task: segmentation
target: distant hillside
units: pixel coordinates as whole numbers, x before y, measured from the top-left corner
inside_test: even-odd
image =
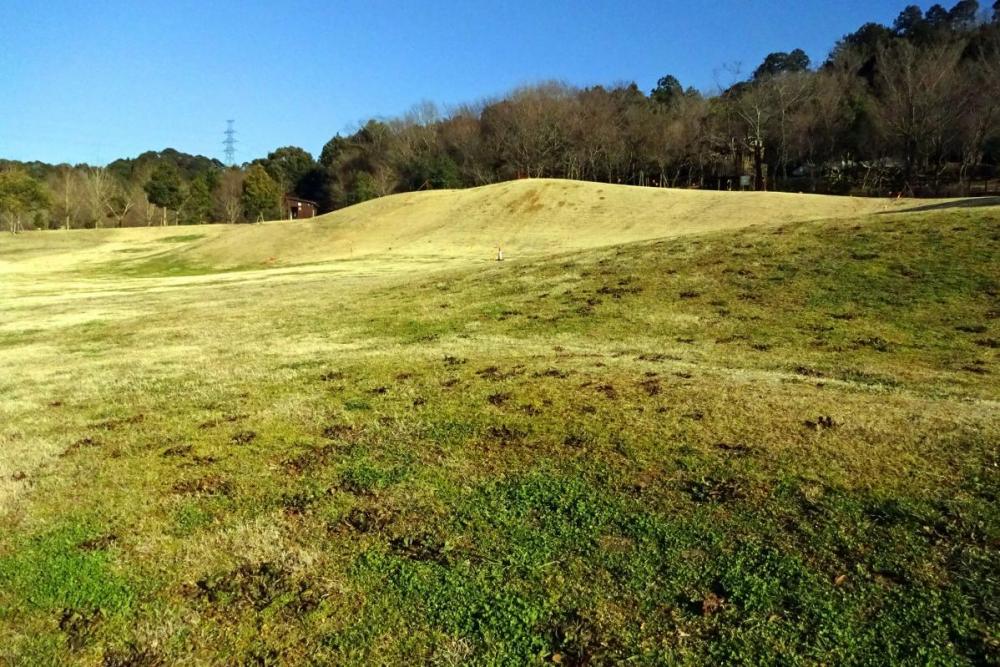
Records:
[[[490,260],[501,245],[508,257],[590,248],[635,241],[756,225],[777,225],[797,221],[852,217],[881,211],[900,211],[934,202],[773,193],[725,192],[646,188],[562,180],[533,179],[510,182],[471,189],[405,193],[366,202],[312,220],[271,222],[255,225],[223,225],[45,232],[21,236],[1,259],[23,264],[44,257],[38,271],[85,262],[114,262],[140,269],[139,273],[184,273],[193,266],[200,271],[285,266],[385,255],[450,259]]]

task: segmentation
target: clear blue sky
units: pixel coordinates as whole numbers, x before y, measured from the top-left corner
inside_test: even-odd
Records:
[[[424,99],[447,105],[498,95],[523,83],[556,79],[579,85],[634,81],[647,92],[661,75],[672,72],[684,84],[707,90],[733,80],[723,66],[739,62],[748,73],[771,51],[804,48],[816,62],[823,59],[837,38],[868,21],[892,22],[906,0],[701,0],[633,2],[605,0],[474,0],[398,2],[379,0],[300,1],[227,0],[0,0],[0,158],[99,163],[166,147],[221,158],[225,119],[236,118],[241,162],[283,145],[299,145],[315,155],[336,132],[349,131],[365,118],[400,114]]]

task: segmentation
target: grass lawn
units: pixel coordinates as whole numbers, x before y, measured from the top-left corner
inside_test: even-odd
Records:
[[[366,258],[325,265],[220,273],[195,249],[171,263],[171,248],[206,242],[170,229],[147,256],[114,251],[37,279],[16,275],[0,317],[0,661],[21,664],[679,664],[997,664],[1000,653],[1000,210],[955,208],[730,229],[475,263],[412,262],[395,271]]]

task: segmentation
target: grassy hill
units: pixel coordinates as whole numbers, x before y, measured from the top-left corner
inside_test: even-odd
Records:
[[[384,264],[387,259],[462,262],[492,260],[499,245],[509,254],[524,256],[583,249],[657,238],[795,221],[852,217],[868,213],[896,211],[927,204],[927,200],[883,200],[780,193],[741,193],[644,188],[558,180],[522,180],[466,190],[408,193],[377,199],[310,220],[270,222],[258,225],[207,225],[189,228],[166,227],[64,231],[6,239],[0,249],[0,262],[15,263],[17,273],[50,273],[54,267],[77,268],[109,265],[133,275],[179,275],[231,269],[271,268],[368,257]]]
[[[529,180],[470,191],[389,197],[303,224],[30,234],[0,246],[5,307],[0,314],[0,658],[16,664],[166,664],[182,661],[264,663],[601,664],[629,660],[640,664],[817,663],[988,664],[1000,649],[1000,547],[997,352],[1000,336],[1000,209],[961,207],[959,202],[892,202],[781,195],[680,192]],[[508,249],[508,262],[489,262],[498,241]]]

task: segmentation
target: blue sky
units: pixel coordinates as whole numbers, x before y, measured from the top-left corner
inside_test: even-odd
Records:
[[[635,81],[646,91],[666,72],[705,91],[733,80],[724,66],[739,62],[748,73],[771,51],[804,48],[815,61],[823,59],[837,38],[870,20],[890,23],[907,2],[880,0],[746,0],[625,2],[548,0],[443,2],[334,1],[82,0],[0,0],[0,158],[99,163],[164,147],[221,158],[225,119],[236,118],[241,162],[283,145],[298,145],[316,154],[332,135],[353,129],[364,118],[396,115],[427,99],[443,106],[495,96],[524,83],[555,79],[578,85]]]

